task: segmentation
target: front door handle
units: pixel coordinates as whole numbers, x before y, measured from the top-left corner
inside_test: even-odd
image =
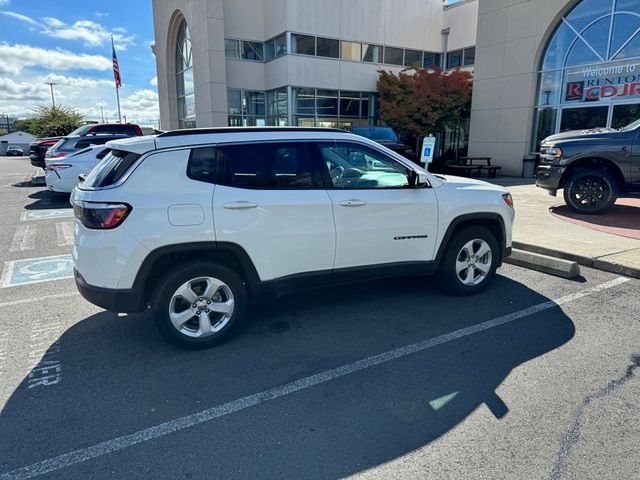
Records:
[[[226,209],[236,210],[240,210],[256,208],[259,206],[258,204],[244,201],[236,201],[238,202],[228,203],[227,203],[222,206]]]
[[[350,199],[352,200],[347,200],[339,202],[339,205],[345,207],[358,207],[367,205],[367,203],[368,202],[355,199]]]

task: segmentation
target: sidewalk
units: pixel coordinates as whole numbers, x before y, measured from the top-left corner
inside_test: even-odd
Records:
[[[556,198],[548,195],[546,191],[536,187],[533,179],[528,179],[509,177],[500,177],[489,181],[504,186],[510,190],[514,199],[516,212],[516,219],[513,232],[514,248],[525,250],[575,261],[582,265],[636,278],[640,278],[640,240],[588,228],[584,222],[573,223],[551,214],[549,208],[564,203],[561,190]],[[631,228],[640,231],[640,207],[637,207],[637,229]],[[602,223],[601,219],[594,218],[594,223]],[[631,209],[636,208],[634,203]]]

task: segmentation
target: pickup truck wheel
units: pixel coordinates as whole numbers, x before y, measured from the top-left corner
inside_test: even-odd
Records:
[[[159,283],[151,303],[154,322],[162,335],[172,343],[182,348],[194,350],[208,348],[226,341],[239,326],[245,315],[247,307],[247,295],[243,282],[238,275],[226,267],[217,263],[204,261],[189,263],[166,275]]]
[[[565,203],[573,210],[579,213],[592,214],[602,212],[614,204],[617,198],[616,185],[615,179],[606,170],[592,169],[575,171],[569,177],[564,187],[564,195]]]
[[[485,288],[495,275],[500,255],[498,243],[494,235],[484,227],[467,227],[456,234],[450,242],[442,258],[437,275],[440,285],[446,290],[456,295],[472,295],[479,292]]]

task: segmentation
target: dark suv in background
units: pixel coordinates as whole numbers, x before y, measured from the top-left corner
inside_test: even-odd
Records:
[[[109,141],[130,137],[128,135],[120,134],[89,134],[91,135],[75,136],[71,136],[65,137],[60,140],[48,150],[45,156],[45,162],[48,160],[59,160],[88,147],[96,145],[103,145]]]
[[[41,168],[45,168],[45,156],[49,153],[49,150],[56,150],[55,157],[52,151],[46,158],[63,158],[70,153],[91,145],[103,144],[107,141],[125,136],[142,136],[143,132],[140,126],[136,124],[89,124],[78,128],[65,137],[54,137],[39,139],[30,144],[30,160],[32,165]],[[60,143],[62,140],[66,140],[64,144]],[[110,135],[110,139],[105,137]]]
[[[95,134],[106,134],[132,136],[142,136],[143,134],[141,127],[136,124],[89,124],[78,128],[66,136],[79,136]]]
[[[352,133],[372,140],[408,158],[411,158],[413,151],[402,142],[401,143],[395,132],[390,127],[356,127],[352,129]]]
[[[564,189],[564,198],[567,205],[578,213],[596,213],[606,210],[620,197],[640,197],[640,118],[631,124],[618,130],[609,128],[565,132],[548,137],[542,141],[540,156],[541,163],[536,172],[536,184],[555,196],[558,189]]]

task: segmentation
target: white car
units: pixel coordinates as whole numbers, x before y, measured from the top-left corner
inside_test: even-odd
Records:
[[[180,347],[195,349],[208,347],[226,340],[242,322],[249,301],[257,302],[314,286],[399,275],[437,275],[440,285],[459,295],[475,294],[486,287],[511,249],[514,212],[511,196],[504,188],[477,180],[433,175],[376,142],[339,130],[292,128],[182,130],[149,137],[108,142],[110,152],[71,194],[77,224],[73,257],[76,285],[88,301],[114,312],[140,312],[151,306],[154,321],[164,337]]]
[[[45,159],[45,177],[47,188],[53,192],[70,193],[79,182],[79,176],[83,174],[88,174],[106,155],[110,150],[103,145],[95,145],[79,151],[63,159]]]

